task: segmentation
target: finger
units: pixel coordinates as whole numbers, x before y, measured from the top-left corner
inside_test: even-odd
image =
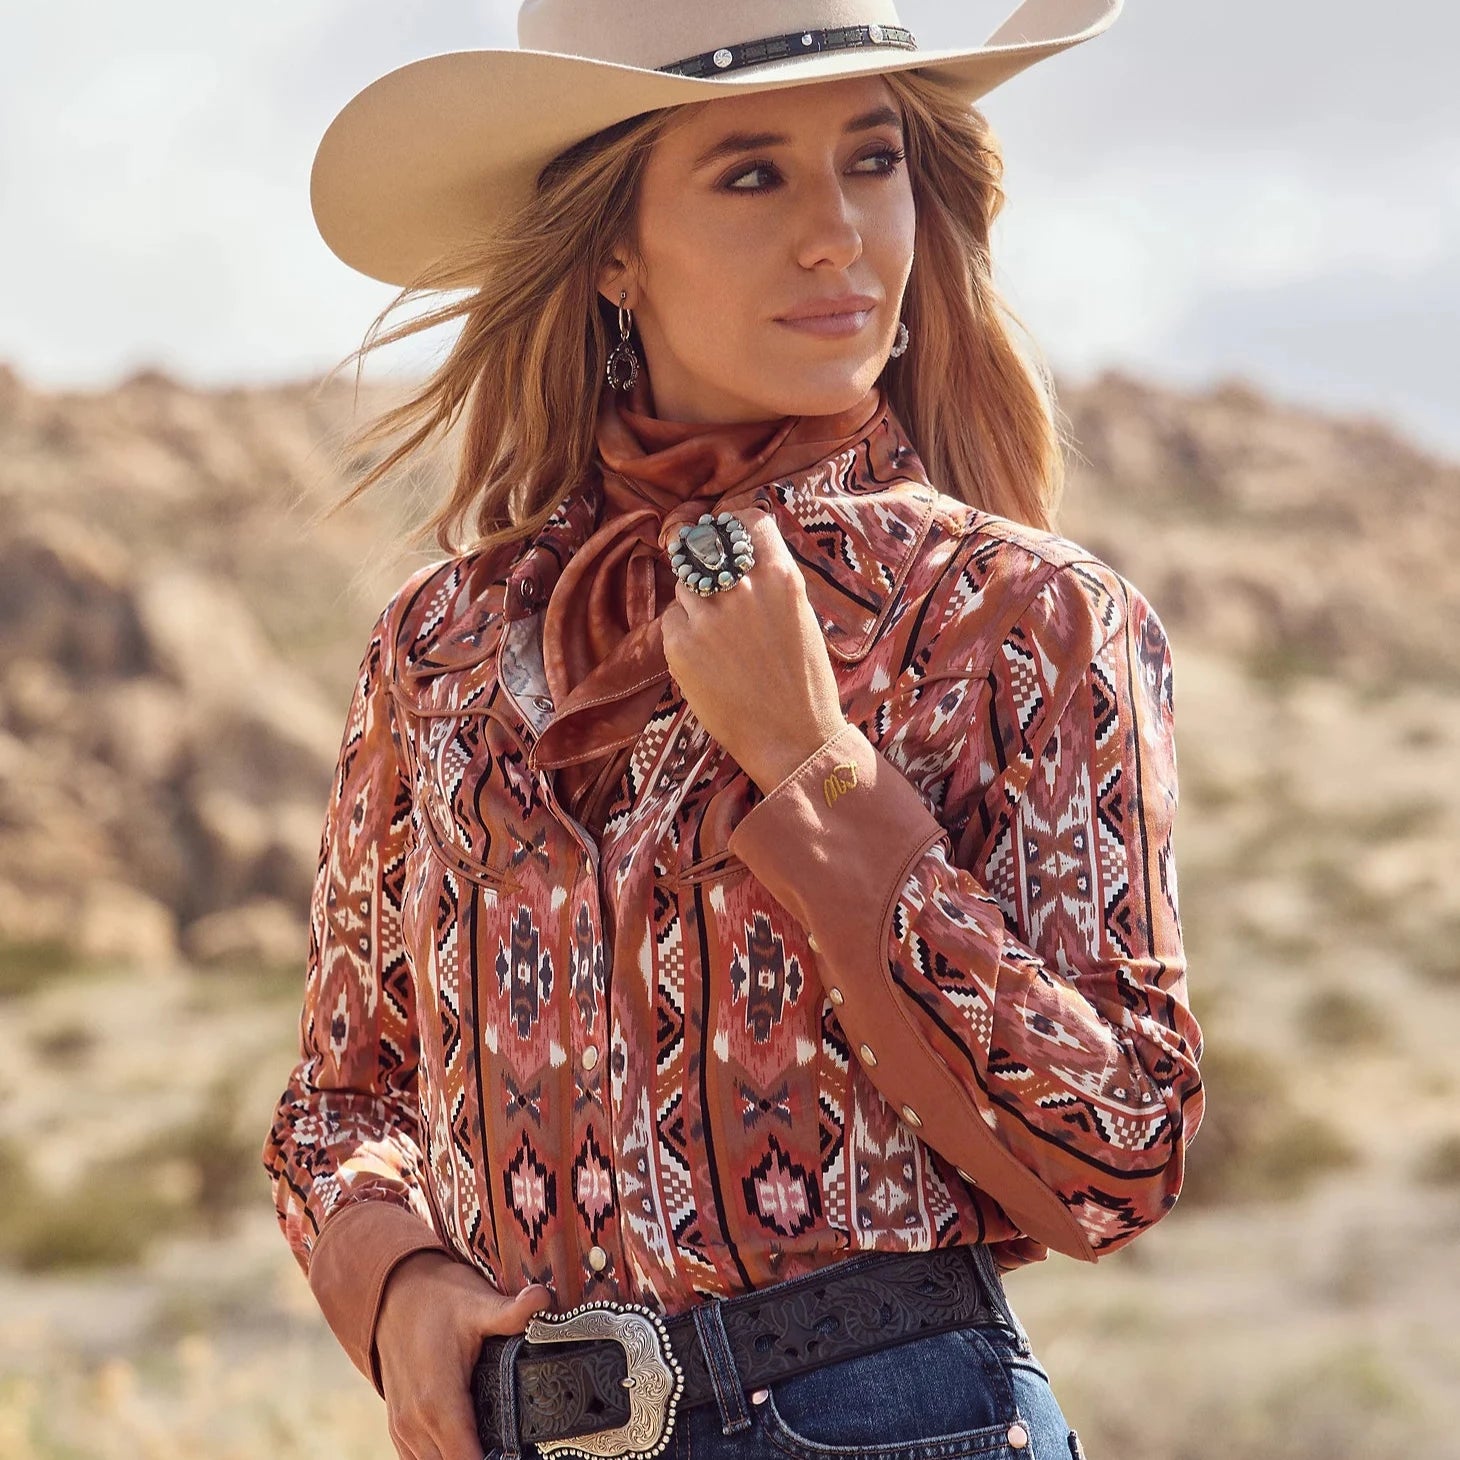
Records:
[[[524,1287],[517,1295],[510,1297],[489,1289],[484,1291],[477,1315],[479,1331],[484,1334],[505,1334],[521,1332],[533,1314],[551,1306],[553,1299],[551,1291],[540,1282]]]
[[[434,1387],[430,1391],[419,1394],[411,1411],[399,1417],[391,1432],[394,1441],[413,1460],[447,1460],[457,1452],[453,1446],[442,1448],[440,1442],[443,1427],[438,1418],[443,1407],[451,1407],[456,1397],[455,1393],[443,1394]],[[476,1453],[469,1455],[468,1460],[482,1460],[479,1445]]]
[[[427,1437],[417,1442],[417,1460],[446,1460],[446,1456],[451,1452],[443,1452],[431,1438]],[[473,1454],[469,1460],[481,1460],[480,1456]]]
[[[479,1436],[475,1408],[470,1390],[463,1386],[458,1386],[438,1401],[434,1414],[436,1423],[433,1437],[442,1460],[483,1460],[483,1446]]]
[[[422,1460],[415,1444],[408,1440],[393,1417],[388,1422],[388,1433],[399,1460]]]
[[[778,544],[784,544],[784,538],[774,517],[769,511],[762,510],[747,514],[745,519],[748,533],[751,539],[753,551],[758,554],[762,552],[776,552]]]
[[[439,1460],[482,1460],[482,1448],[477,1429],[475,1409],[468,1382],[434,1401],[432,1435],[439,1448]],[[543,1283],[528,1284],[512,1299],[494,1291],[485,1293],[479,1319],[480,1332],[485,1335],[520,1333],[535,1313],[551,1307],[554,1295]]]

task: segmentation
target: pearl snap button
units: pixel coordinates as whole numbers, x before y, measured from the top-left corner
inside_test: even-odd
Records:
[[[828,996],[833,1005],[840,1006],[844,1004],[844,994],[838,987],[833,986],[828,989]]]
[[[814,937],[808,934],[808,944],[812,951],[819,953],[821,951],[818,943]]]
[[[1015,1423],[1008,1428],[1007,1437],[1009,1444],[1014,1448],[1024,1448],[1028,1443],[1029,1438],[1027,1430],[1020,1423]]]
[[[750,1396],[752,1404],[759,1405],[765,1404],[769,1397],[769,1389],[761,1388],[754,1391]]]
[[[875,1066],[877,1063],[877,1058],[871,1047],[867,1044],[863,1043],[860,1047],[860,1053],[863,1060],[868,1066]]]
[[[596,1046],[590,1044],[584,1049],[582,1060],[583,1067],[590,1071],[594,1069],[598,1061],[599,1053]]]
[[[914,1108],[909,1105],[904,1105],[901,1109],[901,1113],[905,1121],[911,1126],[916,1128],[922,1126],[922,1120]]]
[[[608,1255],[601,1246],[595,1245],[589,1249],[588,1257],[589,1265],[595,1272],[602,1272],[608,1264]]]

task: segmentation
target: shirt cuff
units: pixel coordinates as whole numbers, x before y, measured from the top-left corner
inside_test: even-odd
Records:
[[[841,728],[757,804],[735,825],[727,845],[808,931],[812,946],[833,968],[868,967],[870,953],[882,959],[880,939],[885,915],[913,865],[944,830],[905,776],[879,753],[858,726],[849,723]]]
[[[374,1334],[387,1280],[398,1264],[415,1252],[434,1249],[455,1257],[433,1228],[412,1212],[390,1201],[362,1198],[330,1213],[314,1242],[307,1274],[310,1288],[328,1324],[354,1364],[384,1398]]]
[[[850,723],[837,732],[741,819],[728,838],[728,847],[805,927],[822,981],[848,1044],[874,1085],[926,1144],[954,1164],[961,1177],[986,1189],[1026,1236],[1081,1260],[1096,1261],[1089,1239],[1062,1200],[997,1139],[997,1118],[985,1099],[958,1080],[933,1046],[922,1005],[899,985],[889,962],[891,922],[897,901],[921,858],[947,833],[909,780],[873,746],[858,726]],[[983,957],[997,968],[1001,945],[975,930],[965,938],[969,957]]]

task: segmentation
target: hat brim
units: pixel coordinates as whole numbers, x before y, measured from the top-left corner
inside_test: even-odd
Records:
[[[332,120],[317,149],[311,172],[311,205],[319,233],[345,264],[381,282],[404,287],[449,251],[489,234],[492,225],[528,201],[541,168],[567,147],[617,122],[653,109],[864,74],[918,69],[949,82],[969,104],[1035,63],[1092,37],[1114,22],[1124,0],[1027,0],[978,48],[909,51],[890,48],[823,52],[707,78],[693,78],[553,52],[513,49],[464,50],[425,57],[384,74],[353,97]]]

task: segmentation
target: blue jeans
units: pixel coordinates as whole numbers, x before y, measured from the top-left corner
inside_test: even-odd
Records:
[[[1027,1346],[1027,1335],[992,1322],[912,1341],[816,1369],[750,1392],[745,1410],[750,1426],[727,1435],[722,1410],[709,1403],[681,1412],[664,1460],[848,1460],[855,1455],[877,1460],[952,1460],[962,1456],[987,1460],[1085,1460],[1079,1441],[1057,1402],[1045,1369]]]
[[[922,1337],[795,1375],[763,1387],[748,1386],[732,1373],[734,1359],[723,1352],[718,1401],[680,1410],[662,1460],[954,1460],[1086,1460],[1078,1436],[1064,1416],[1045,1371],[997,1276],[992,1279],[1000,1318],[940,1334]],[[526,1445],[523,1454],[536,1457],[536,1446]]]

